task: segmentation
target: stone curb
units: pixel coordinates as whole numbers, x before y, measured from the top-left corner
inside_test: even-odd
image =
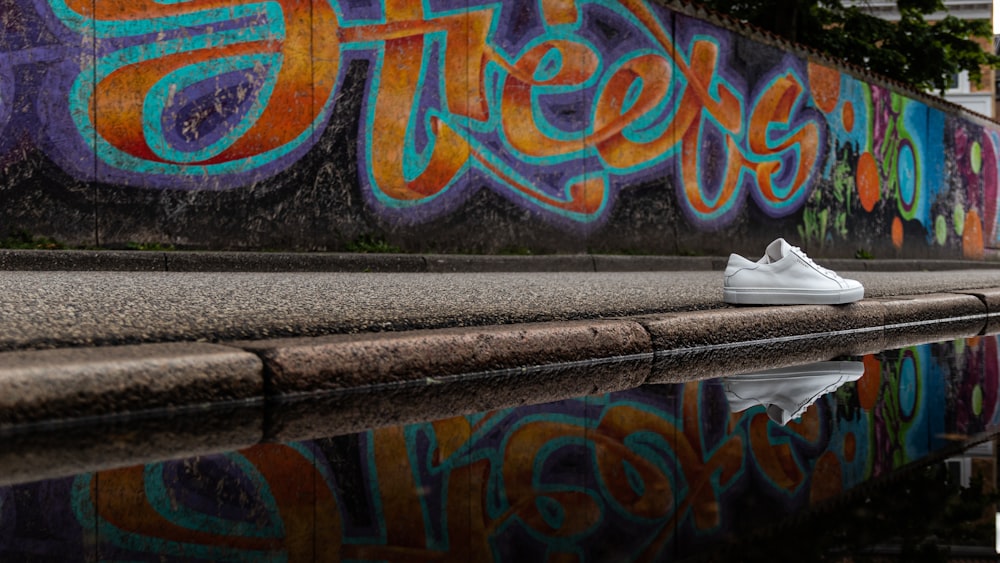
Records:
[[[958,291],[957,293],[975,296],[985,304],[988,316],[987,325],[983,331],[986,334],[1000,332],[1000,288],[990,288],[986,289],[970,290]]]
[[[522,256],[491,255],[388,254],[336,253],[157,251],[77,250],[18,250],[0,249],[0,271],[123,271],[144,272],[163,271],[186,272],[366,272],[389,273],[542,272],[596,272],[724,270],[728,258],[720,257],[596,255],[544,255]],[[1000,269],[1000,261],[903,259],[864,260],[828,258],[820,260],[824,266],[840,271],[941,271],[967,269]]]
[[[399,333],[360,334],[236,343],[232,344],[255,353],[263,360],[266,372],[266,390],[271,397],[368,387],[382,387],[411,382],[435,383],[449,377],[491,371],[518,370],[531,366],[557,364],[612,357],[628,357],[652,352],[649,336],[638,323],[625,319],[611,320],[576,321],[410,331]],[[636,387],[642,383],[641,379],[633,382]]]
[[[0,426],[23,423],[51,422],[153,410],[258,400],[263,397],[262,362],[257,356],[230,346],[200,343],[156,343],[107,347],[6,352],[0,355]]]
[[[352,434],[370,429],[444,419],[508,408],[551,402],[633,389],[647,377],[651,369],[651,355],[629,358],[615,358],[604,361],[537,366],[521,370],[506,370],[483,377],[466,377],[434,379],[435,383],[383,388],[376,393],[360,391],[305,396],[269,404],[265,440],[286,442]]]
[[[836,355],[853,355],[881,349],[885,320],[884,307],[875,300],[866,300],[844,306],[805,305],[784,307],[747,307],[702,311],[685,314],[674,313],[637,318],[649,333],[654,347],[660,353],[648,382],[654,383],[674,383],[695,379],[703,379],[727,374],[751,372],[828,359]],[[751,353],[767,345],[768,354]]]
[[[885,326],[883,347],[888,349],[933,342],[942,340],[941,335],[971,336],[981,333],[985,333],[988,322],[988,308],[985,301],[973,295],[961,293],[939,293],[922,295],[912,298],[885,298],[878,300],[885,309]]]
[[[0,430],[20,425],[247,402],[287,401],[295,397],[349,392],[382,393],[405,387],[431,387],[444,383],[498,378],[507,386],[537,385],[533,373],[547,366],[579,371],[594,359],[638,362],[624,378],[599,369],[600,376],[581,377],[568,387],[564,377],[559,389],[585,393],[631,388],[646,383],[673,383],[800,364],[841,355],[859,355],[897,346],[984,334],[1000,300],[1000,287],[981,291],[870,299],[846,306],[749,307],[607,319],[355,334],[222,343],[163,343],[0,353]],[[501,391],[507,402],[526,402],[528,397]]]

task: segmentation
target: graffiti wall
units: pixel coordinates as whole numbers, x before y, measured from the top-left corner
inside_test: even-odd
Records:
[[[766,389],[759,378],[737,390],[727,378],[675,385],[646,386],[629,391],[502,410],[297,443],[259,445],[244,450],[0,488],[0,558],[7,560],[247,561],[425,561],[658,561],[679,559],[752,538],[771,528],[780,530],[825,506],[843,506],[842,495],[877,480],[892,482],[902,468],[919,464],[968,438],[1000,429],[996,335],[885,352],[863,358],[863,370],[845,382],[839,370],[806,371]],[[779,544],[808,550],[829,544],[829,529],[802,536],[807,546],[784,533]],[[775,417],[773,405],[787,403],[797,386],[805,409],[791,420]],[[830,518],[845,527],[877,509],[869,489],[867,508]],[[921,520],[932,519],[932,498],[917,500],[927,512],[905,508]],[[866,523],[844,536],[861,537]],[[918,495],[888,492],[888,499]]]
[[[833,255],[978,257],[997,244],[996,205],[1000,127],[950,107],[860,79],[821,60],[769,44],[653,0],[506,0],[502,3],[443,0],[186,0],[0,0],[4,27],[0,40],[0,234],[26,233],[78,245],[160,244],[202,248],[345,250],[362,239],[409,251],[465,251],[749,253],[779,235],[799,240],[811,253]]]

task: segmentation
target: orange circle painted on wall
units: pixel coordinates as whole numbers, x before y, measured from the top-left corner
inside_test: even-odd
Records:
[[[872,410],[877,403],[881,386],[881,362],[873,355],[870,354],[863,357],[864,371],[864,375],[855,383],[858,396],[859,404],[864,410]]]
[[[812,473],[812,485],[810,491],[810,503],[815,503],[838,496],[842,491],[843,486],[842,475],[842,468],[840,462],[832,451],[827,451],[817,460]]]
[[[859,156],[856,166],[856,184],[859,197],[862,206],[866,211],[871,212],[880,198],[881,189],[880,180],[877,163],[870,152],[864,152]]]
[[[891,230],[892,242],[897,249],[901,249],[903,244],[903,226],[901,218],[897,216],[893,220]]]
[[[977,259],[983,258],[984,254],[984,247],[982,222],[978,216],[978,212],[974,209],[968,211],[965,218],[965,224],[962,238],[963,254],[966,258]]]
[[[837,105],[839,98],[841,74],[835,69],[812,63],[808,64],[808,73],[810,88],[814,100],[817,107],[825,113],[829,113],[833,112]]]
[[[842,123],[845,131],[852,132],[854,125],[854,120],[855,118],[853,104],[847,100],[842,107]]]
[[[857,439],[854,433],[848,433],[844,439],[844,448],[843,446],[844,459],[849,462],[853,462],[855,458],[857,447]]]

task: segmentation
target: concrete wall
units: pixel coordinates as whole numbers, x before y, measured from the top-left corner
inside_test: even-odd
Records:
[[[723,254],[733,250],[759,255],[764,243],[782,234],[818,256],[982,257],[998,244],[996,222],[1000,126],[930,98],[832,67],[829,62],[764,37],[728,29],[678,5],[671,9],[649,0],[506,0],[502,3],[392,0],[189,0],[0,0],[4,33],[0,34],[0,237],[19,230],[76,245],[168,244],[196,248],[342,250],[366,240],[421,252],[619,252]]]

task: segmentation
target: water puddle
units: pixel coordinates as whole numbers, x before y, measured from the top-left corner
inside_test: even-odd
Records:
[[[509,389],[509,382],[482,380],[472,385],[429,385],[393,400],[391,391],[289,403],[267,413],[248,407],[173,422],[139,421],[122,423],[99,438],[75,437],[71,429],[9,441],[0,462],[0,561],[524,561],[847,560],[877,556],[911,560],[937,553],[996,559],[997,466],[993,435],[1000,427],[1000,360],[997,334],[909,346],[861,356],[842,356],[774,370],[626,389],[594,388],[591,369],[616,370],[628,382],[629,365],[569,366],[535,389]],[[484,397],[509,392],[505,407],[483,409]],[[420,393],[436,399],[437,411],[428,417]],[[268,443],[259,443],[261,426],[271,429]]]

